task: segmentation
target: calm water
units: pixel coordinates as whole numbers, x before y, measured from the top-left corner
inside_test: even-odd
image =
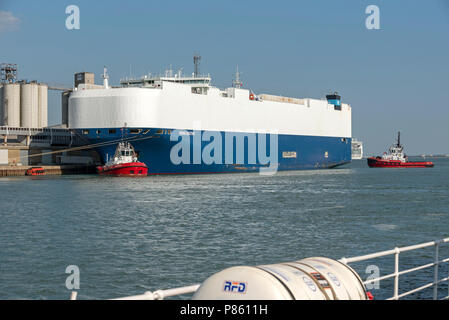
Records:
[[[369,169],[364,161],[356,161],[347,166],[331,170],[283,172],[273,176],[261,176],[257,174],[235,174],[180,176],[160,176],[138,179],[98,177],[94,175],[28,178],[24,177],[0,178],[0,299],[68,299],[70,291],[65,287],[67,265],[77,265],[80,270],[79,299],[102,299],[142,293],[146,291],[199,283],[213,273],[233,265],[255,265],[290,261],[312,256],[323,256],[339,259],[442,238],[449,237],[449,159],[434,159],[436,167],[428,169]],[[406,267],[433,261],[433,252],[425,250],[414,257],[400,259]],[[424,284],[433,278],[431,271],[401,280],[401,291],[407,290],[411,283]],[[378,299],[392,296],[391,283],[381,284],[381,289],[372,291]],[[392,271],[390,258],[381,261],[381,274]],[[362,266],[354,265],[363,278],[367,277]],[[413,297],[429,297],[431,290]],[[449,250],[441,252],[441,258],[449,257]],[[445,267],[440,272],[446,277],[449,270]]]

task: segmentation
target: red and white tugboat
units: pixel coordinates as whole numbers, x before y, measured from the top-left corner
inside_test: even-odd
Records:
[[[121,176],[137,177],[140,176],[147,176],[148,171],[148,167],[143,163],[137,161],[137,156],[132,145],[128,142],[120,142],[117,147],[114,157],[110,160],[103,166],[98,166],[97,171],[100,175]]]
[[[395,168],[399,167],[404,168],[419,168],[432,167],[434,166],[433,162],[420,162],[408,161],[408,157],[403,153],[403,148],[400,142],[400,132],[398,132],[398,137],[397,144],[390,147],[388,153],[384,153],[381,158],[380,156],[367,158],[368,166],[371,167],[384,167]]]

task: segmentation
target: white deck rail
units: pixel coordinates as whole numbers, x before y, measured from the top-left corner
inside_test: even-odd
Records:
[[[440,300],[449,300],[449,274],[446,278],[439,279],[439,266],[445,263],[449,263],[449,257],[440,260],[440,246],[449,242],[449,238],[443,239],[399,248],[397,247],[393,249],[351,258],[343,258],[338,261],[347,264],[370,260],[377,258],[394,255],[394,272],[377,278],[364,281],[365,285],[382,281],[388,279],[394,278],[394,289],[393,296],[386,300],[396,300],[431,287],[433,286],[433,299],[438,300],[438,285],[443,282],[448,282],[448,295]],[[416,267],[404,270],[400,270],[399,265],[399,259],[400,253],[426,248],[434,246],[434,262],[426,264]],[[434,274],[433,281],[424,285],[403,293],[399,293],[399,276],[422,270],[428,268],[434,268]],[[158,290],[153,292],[148,291],[143,294],[118,298],[112,300],[161,300],[167,297],[193,293],[199,288],[200,284],[164,290]],[[76,300],[77,292],[71,292],[70,300]]]
[[[439,267],[441,264],[449,262],[449,257],[440,260],[439,250],[441,245],[449,242],[449,238],[399,248],[397,247],[391,250],[384,251],[366,255],[350,258],[343,258],[339,260],[343,263],[348,264],[356,262],[364,261],[386,256],[394,255],[394,272],[390,274],[373,279],[364,281],[364,285],[388,279],[394,278],[393,296],[386,300],[399,300],[399,299],[409,295],[423,290],[433,286],[433,299],[438,300],[438,285],[443,282],[448,282],[448,288],[449,286],[449,276],[441,279],[439,279]],[[434,246],[434,262],[401,271],[399,268],[399,261],[400,253],[426,248]],[[433,267],[434,269],[434,277],[433,281],[417,288],[403,293],[399,293],[399,277],[402,275]],[[447,296],[441,299],[443,300],[449,300],[449,291]]]
[[[162,300],[166,297],[175,296],[192,293],[196,291],[199,288],[200,284],[196,284],[190,286],[182,287],[171,289],[163,290],[159,290],[152,292],[148,291],[141,295],[138,295],[125,297],[113,299],[111,300]]]

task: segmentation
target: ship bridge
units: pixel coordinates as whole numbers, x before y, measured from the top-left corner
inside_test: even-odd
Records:
[[[167,82],[178,83],[188,85],[192,87],[192,93],[207,94],[208,89],[211,83],[211,78],[209,74],[208,75],[194,76],[196,75],[188,76],[184,76],[181,71],[180,71],[174,75],[171,70],[167,70],[163,76],[159,75],[159,76],[146,75],[140,78],[127,78],[120,80],[121,87],[130,87],[153,88],[161,88],[163,82]]]

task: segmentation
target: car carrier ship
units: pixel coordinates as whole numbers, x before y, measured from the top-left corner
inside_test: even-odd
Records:
[[[138,79],[122,79],[119,87],[109,87],[106,69],[103,75],[104,86],[90,86],[81,84],[74,88],[68,99],[68,128],[83,137],[95,147],[104,162],[113,155],[118,142],[126,140],[132,144],[140,160],[148,166],[148,174],[222,173],[227,172],[253,172],[265,169],[286,170],[332,168],[351,161],[351,106],[341,102],[341,97],[336,93],[327,95],[326,99],[292,98],[268,94],[256,94],[251,90],[242,88],[237,69],[233,86],[223,90],[211,85],[211,77],[200,75],[196,72],[187,77],[180,72],[174,74],[170,69],[162,76],[148,75]]]

